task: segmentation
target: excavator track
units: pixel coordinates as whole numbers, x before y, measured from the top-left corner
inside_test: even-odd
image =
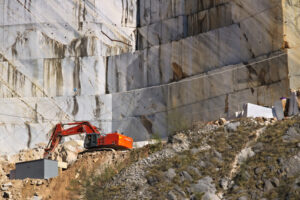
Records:
[[[91,149],[87,149],[79,153],[79,154],[83,154],[92,152],[105,151],[110,151],[115,152],[116,150],[112,148],[93,148]]]

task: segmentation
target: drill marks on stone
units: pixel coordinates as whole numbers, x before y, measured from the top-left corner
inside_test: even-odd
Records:
[[[24,97],[26,95],[22,94],[28,91],[23,89],[28,81],[31,85],[31,89],[32,95],[38,92],[39,90],[39,93],[35,95],[37,96],[41,96],[46,97],[48,96],[44,90],[32,81],[29,78],[19,71],[18,71],[17,67],[12,64],[2,55],[2,56],[7,64],[7,67],[5,68],[6,65],[0,64],[0,68],[2,69],[2,74],[5,74],[6,71],[7,76],[1,77],[0,75],[0,80],[10,92],[9,98],[10,97],[16,97],[37,115],[39,115],[43,121],[44,117],[41,113],[40,113],[35,110],[26,99],[20,99],[20,97]],[[51,99],[50,98],[50,102],[54,104],[57,107],[64,113],[66,114],[64,110],[61,109],[59,105],[57,105],[57,103]],[[66,115],[67,119],[68,118],[70,116]],[[10,83],[12,81],[14,84]],[[21,78],[16,78],[19,77]],[[22,81],[17,81],[20,80]]]
[[[251,44],[250,46],[249,40],[246,34],[247,33],[243,33],[243,36],[245,40],[248,47],[248,49],[250,53],[252,58],[255,58],[256,57],[252,49],[251,48]],[[240,29],[240,26],[239,27]]]
[[[76,1],[75,6],[78,9],[75,12],[75,16],[77,19],[77,29],[78,31],[82,31],[83,29],[83,24],[86,20],[87,11],[86,4],[86,0],[79,0],[81,1]]]
[[[97,37],[95,36],[84,36],[77,38],[73,39],[68,45],[63,44],[49,37],[44,33],[42,33],[44,41],[47,47],[51,47],[50,48],[54,54],[53,56],[56,58],[64,58],[66,55],[66,50],[68,50],[68,52],[71,56],[80,57],[84,57],[91,56],[95,55],[96,49]]]
[[[28,34],[32,31],[34,30],[31,29],[27,29],[24,33],[18,32],[17,33],[17,37],[16,35],[15,42],[12,44],[11,49],[11,53],[14,58],[16,58],[18,55],[17,49],[21,47],[19,46],[24,46],[25,44],[28,40]]]
[[[30,148],[31,140],[32,139],[31,128],[29,124],[30,123],[25,123],[26,129],[27,127],[28,139],[27,144],[27,148]]]
[[[73,96],[73,108],[72,115],[74,116],[78,113],[79,109],[79,107],[76,96]]]
[[[224,113],[229,113],[229,94],[227,94],[225,100],[225,106]]]
[[[26,78],[23,74],[18,71],[14,66],[9,63],[6,64],[8,65],[5,65],[1,64],[0,67],[2,71],[3,74],[2,75],[4,79],[11,87],[14,91],[18,91],[22,93],[23,95],[24,91],[21,89],[24,89]],[[31,84],[33,85],[32,82]],[[5,75],[6,73],[6,77]],[[15,97],[14,95],[13,97]]]
[[[172,18],[162,19],[156,16],[160,9],[153,5],[151,0],[150,11],[151,23],[147,23],[142,26],[138,28],[138,39],[137,48],[140,50],[161,44],[165,44],[172,41],[177,41],[186,37],[195,35],[206,32],[222,27],[228,26],[233,24],[231,10],[232,8],[230,3],[223,4],[218,4],[218,6],[210,8],[206,10],[202,10],[194,13],[187,13],[182,10],[184,6],[182,5],[178,7],[179,4],[170,4],[174,7],[170,8],[176,13],[180,13]],[[163,5],[161,9],[166,9]],[[148,13],[145,11],[148,9],[145,9],[144,13]],[[151,19],[154,17],[151,15],[155,15],[154,19]]]
[[[101,110],[101,108],[104,104],[101,100],[99,95],[98,95],[94,97],[96,98],[95,99],[96,107],[94,111],[94,115],[96,119],[100,118]]]
[[[60,62],[57,62],[55,66],[56,76],[56,96],[62,96],[63,94],[63,76],[62,71],[61,60],[58,61]]]
[[[75,60],[75,67],[73,73],[73,87],[75,91],[73,92],[76,92],[76,95],[81,95],[81,87],[80,78],[80,74],[82,71],[81,67],[81,63],[79,59],[79,58],[76,57]]]
[[[162,49],[160,47],[158,50],[158,65],[159,79],[159,83],[164,83],[163,71],[161,63],[160,63],[162,59],[165,59],[161,57],[162,53]],[[139,65],[139,69],[140,68],[143,66]],[[132,78],[133,80],[133,77]]]
[[[37,90],[38,92],[36,85],[32,84],[31,87],[31,92],[32,96],[38,96],[37,93],[38,95]]]
[[[86,16],[87,12],[86,7],[86,0],[83,0],[84,4],[84,5],[82,13],[84,13],[82,15],[83,21],[86,21]]]
[[[43,42],[46,46],[50,48],[54,54],[55,57],[58,58],[63,58],[65,57],[66,45],[61,43],[58,41],[49,37],[49,36],[42,32],[41,35],[42,33],[43,39],[42,37],[43,41]]]
[[[108,61],[109,63],[108,58],[107,56],[105,59],[105,94],[109,94],[110,92],[109,85],[108,80],[109,82],[108,73],[109,75],[108,68]]]
[[[133,1],[131,0],[122,0],[122,13],[121,24],[123,24],[125,26],[129,25],[127,24],[132,24],[135,17],[134,14],[134,6],[135,6]]]
[[[188,30],[188,35],[195,35],[200,32],[204,32],[208,30],[208,27],[203,25],[206,23],[207,23],[208,19],[207,13],[201,12],[200,13],[192,15],[188,17],[188,25],[189,23]]]
[[[24,98],[20,98],[22,97],[16,90],[12,89],[8,83],[0,77],[0,82],[4,83],[2,84],[5,85],[7,89],[11,91],[13,97],[17,98],[19,100],[23,103],[31,110],[32,110],[32,112],[40,116],[42,121],[43,119],[44,121],[44,116],[40,113],[35,110],[35,108],[34,108],[29,104],[32,102],[28,103],[25,97],[25,100]]]
[[[34,115],[35,113],[34,122],[37,123],[38,123],[38,106],[36,102],[35,105],[35,110]]]
[[[72,40],[68,48],[70,54],[75,56],[78,57],[84,57],[95,54],[96,44],[95,44],[97,39],[95,36],[89,37],[86,36],[78,38]]]
[[[82,2],[80,1],[75,2],[78,3],[77,18],[78,27],[78,31],[82,31],[83,22],[81,20],[81,8],[82,4],[81,6]]]
[[[47,89],[47,93],[51,96],[62,96],[63,94],[63,77],[62,70],[61,59],[44,59],[44,88]]]

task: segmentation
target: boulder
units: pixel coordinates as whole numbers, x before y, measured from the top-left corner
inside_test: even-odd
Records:
[[[191,171],[190,172],[195,174],[199,176],[201,176],[201,174],[199,170],[198,169],[198,168],[191,166],[190,165],[187,169],[189,170],[187,171]]]
[[[180,173],[181,180],[184,181],[185,181],[185,180],[190,182],[194,180],[193,179],[189,173],[185,171],[184,171]]]
[[[297,97],[296,92],[292,91],[290,96],[289,107],[288,114],[289,116],[298,115],[299,113],[299,107]]]
[[[296,190],[300,190],[300,177],[296,178],[296,180],[294,182],[293,189]]]
[[[255,175],[259,175],[262,171],[262,168],[258,167],[257,166],[254,170]]]
[[[284,142],[299,142],[300,140],[300,129],[297,127],[290,127],[287,131],[283,136],[282,138]]]
[[[30,199],[33,200],[42,200],[42,197],[40,197],[37,195],[34,196]]]
[[[225,118],[221,118],[218,120],[218,124],[221,125],[225,125],[227,121],[226,120]]]
[[[11,186],[12,188],[12,183],[10,182],[6,183],[1,185],[1,190],[3,191],[7,191]]]
[[[191,187],[191,191],[195,194],[200,193],[204,193],[202,200],[220,200],[220,198],[214,193],[216,193],[216,189],[214,184],[212,178],[208,176],[205,177],[199,180],[198,181],[196,184],[192,184]]]
[[[284,113],[285,107],[284,109],[282,101],[276,101],[274,104],[274,108],[273,108],[275,115],[277,119],[277,120],[281,120],[284,119]]]
[[[205,167],[206,165],[206,164],[203,160],[199,160],[198,163],[199,166],[201,167]]]
[[[271,179],[271,184],[272,182],[273,186],[278,187],[280,184],[280,182],[278,178],[274,177]]]
[[[186,193],[177,185],[175,185],[174,190],[175,191],[183,198],[186,197]]]
[[[228,188],[229,183],[229,179],[227,178],[222,178],[220,181],[220,186],[225,190],[229,189]]]
[[[189,143],[187,135],[186,135],[182,133],[179,133],[177,134],[170,139],[170,141],[172,144],[172,148],[173,148],[175,152],[180,152],[186,150],[190,149],[189,148]]]
[[[198,148],[193,148],[189,151],[194,155],[195,155],[200,152],[200,149]]]
[[[177,198],[173,191],[169,191],[167,195],[167,199],[170,200],[177,200]]]
[[[148,178],[147,176],[147,183],[152,186],[154,186],[157,182],[158,184],[159,179],[158,181],[157,177],[153,176],[149,176]]]
[[[252,148],[255,153],[261,152],[264,148],[264,144],[261,142],[259,142],[255,144]]]
[[[85,150],[83,146],[83,141],[81,140],[73,140],[64,143],[60,145],[59,146],[55,151],[52,156],[52,159],[56,160],[60,162],[64,162],[68,163],[69,166],[77,160],[78,153],[79,153]]]
[[[169,169],[167,169],[169,170],[165,172],[166,179],[167,177],[170,181],[171,180],[176,176],[176,172],[175,169],[171,168]]]
[[[248,197],[246,196],[241,196],[243,197],[239,197],[238,200],[248,200]]]
[[[233,132],[237,131],[238,127],[240,126],[240,122],[232,122],[227,124],[226,124],[224,128],[226,132],[227,131],[229,132]]]
[[[286,172],[289,177],[293,177],[296,176],[300,174],[300,151],[298,154],[293,156],[290,158],[285,162],[284,161],[283,168],[284,168]]]
[[[238,163],[241,164],[247,160],[249,158],[254,156],[255,154],[252,150],[251,148],[246,148],[242,150],[238,156]]]
[[[215,150],[214,151],[214,156],[220,161],[224,160],[223,159],[222,154],[219,152]]]
[[[265,182],[264,180],[264,192],[268,192],[272,190],[274,187],[271,182],[270,180],[266,180]]]
[[[36,183],[37,186],[39,186],[43,184],[44,182],[41,180],[37,180]]]
[[[11,192],[6,192],[8,191],[4,192],[3,192],[2,196],[4,199],[8,199],[12,198]]]

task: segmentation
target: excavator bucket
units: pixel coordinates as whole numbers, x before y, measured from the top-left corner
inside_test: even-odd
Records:
[[[98,143],[99,147],[107,147],[115,149],[132,149],[133,145],[133,139],[130,137],[123,135],[119,133],[110,133],[105,136],[101,136],[98,140]]]

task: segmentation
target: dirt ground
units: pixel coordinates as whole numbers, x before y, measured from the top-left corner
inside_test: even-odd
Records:
[[[95,175],[100,175],[106,167],[110,167],[114,168],[114,166],[128,158],[130,151],[101,151],[99,152],[94,152],[86,153],[78,155],[78,160],[67,169],[59,172],[59,176],[48,180],[38,180],[34,179],[16,180],[9,180],[1,183],[9,182],[12,183],[12,187],[9,190],[11,199],[30,199],[35,196],[39,197],[46,200],[55,199],[72,199],[69,188],[72,180],[76,180],[83,169],[88,173],[95,173]],[[14,164],[10,164],[5,166],[3,164],[1,168],[5,168],[7,172],[8,171],[14,168]]]

